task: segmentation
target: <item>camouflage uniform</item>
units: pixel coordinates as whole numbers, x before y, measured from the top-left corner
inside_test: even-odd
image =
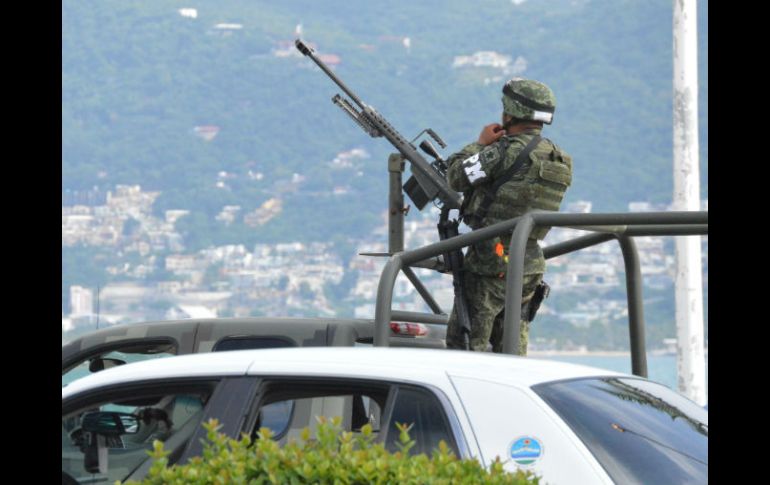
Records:
[[[571,181],[572,167],[571,157],[548,139],[542,138],[509,181],[501,186],[480,225],[469,224],[474,229],[491,225],[518,216],[535,209],[556,211]],[[493,352],[502,352],[502,325],[504,317],[505,279],[507,256],[511,234],[506,234],[499,238],[480,242],[469,247],[464,261],[464,280],[466,288],[466,299],[471,322],[470,346],[472,350],[484,351],[491,342]],[[448,183],[452,189],[463,192],[468,201],[465,213],[467,222],[479,208],[484,193],[501,174],[512,165],[519,154],[535,135],[540,135],[541,127],[536,127],[514,135],[506,135],[488,146],[473,142],[448,158]],[[526,245],[522,300],[523,306],[531,299],[545,272],[545,259],[537,241],[544,238],[550,228],[538,227],[532,233]],[[462,331],[453,308],[447,331],[447,347],[462,348]],[[521,320],[520,355],[526,355],[529,321]],[[516,113],[504,95],[504,112],[522,119],[521,106]],[[483,177],[469,176],[467,167],[469,160],[477,164]],[[550,118],[541,120],[550,124]]]

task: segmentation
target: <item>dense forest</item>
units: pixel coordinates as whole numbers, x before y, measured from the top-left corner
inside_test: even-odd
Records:
[[[223,0],[216,2],[81,0],[62,3],[62,190],[109,189],[117,184],[139,184],[145,189],[162,191],[154,210],[189,209],[192,214],[178,222],[190,249],[221,243],[321,239],[365,234],[378,224],[387,199],[387,155],[393,150],[384,139],[370,139],[329,101],[339,89],[306,58],[278,55],[290,49],[300,23],[303,39],[316,45],[318,53],[336,56],[334,71],[364,100],[378,109],[409,139],[430,126],[448,142],[445,156],[475,139],[482,125],[500,119],[500,86],[511,75],[493,67],[452,68],[455,57],[491,50],[515,60],[520,75],[544,81],[554,90],[558,104],[554,122],[544,133],[574,156],[575,176],[566,200],[592,200],[595,211],[625,211],[629,201],[670,202],[672,190],[672,6],[670,0],[532,0],[514,3],[508,0],[393,2]],[[708,1],[699,2],[699,105],[702,194],[708,196]],[[257,231],[239,222],[225,228],[213,219],[224,205],[237,204],[247,213],[275,196],[283,200],[283,212]],[[342,170],[329,164],[339,152],[361,146],[371,155]],[[195,127],[218,126],[216,137],[209,142],[196,135]],[[196,8],[196,17],[180,15],[181,8]]]

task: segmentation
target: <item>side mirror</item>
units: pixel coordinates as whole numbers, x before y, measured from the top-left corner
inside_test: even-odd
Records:
[[[139,427],[139,421],[136,415],[126,413],[116,412],[92,412],[84,415],[81,424],[82,430],[93,433],[106,436],[117,436],[127,434],[137,434]]]
[[[111,358],[102,358],[98,357],[91,360],[89,366],[89,371],[93,373],[103,370],[119,366],[125,364],[126,362],[122,360]]]

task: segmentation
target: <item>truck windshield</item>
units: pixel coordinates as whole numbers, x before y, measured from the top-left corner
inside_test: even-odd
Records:
[[[630,378],[590,378],[549,383],[533,386],[533,390],[554,409],[586,445],[616,483],[708,483],[708,413],[696,404],[662,385],[645,380]]]

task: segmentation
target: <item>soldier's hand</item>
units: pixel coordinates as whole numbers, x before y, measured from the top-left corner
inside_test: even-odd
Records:
[[[497,123],[492,123],[484,127],[481,132],[478,139],[478,143],[485,146],[495,142],[505,134],[505,131],[501,125]]]

